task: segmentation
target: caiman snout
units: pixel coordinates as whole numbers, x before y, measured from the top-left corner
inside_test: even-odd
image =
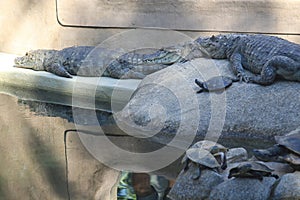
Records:
[[[17,57],[14,59],[14,63],[17,64],[21,64],[22,57]]]

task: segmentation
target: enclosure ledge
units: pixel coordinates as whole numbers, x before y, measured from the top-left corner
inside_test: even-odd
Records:
[[[63,78],[44,71],[35,71],[27,69],[17,68],[13,67],[15,58],[17,55],[2,53],[0,51],[0,92],[16,96],[21,99],[32,100],[79,107],[83,108],[109,111],[116,110],[120,110],[125,106],[132,94],[136,89],[140,82],[140,80],[135,80],[131,79],[125,80],[120,80],[107,77],[83,77]]]

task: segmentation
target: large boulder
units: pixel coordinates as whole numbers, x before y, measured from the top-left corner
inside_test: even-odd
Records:
[[[258,199],[263,200],[268,200],[271,193],[272,186],[275,182],[276,179],[272,177],[266,177],[261,181],[257,179],[241,178],[235,178],[224,182],[220,184],[211,191],[209,199],[212,200],[220,200],[218,199],[227,200],[239,199],[248,200],[256,200]]]
[[[177,178],[175,183],[168,195],[169,198],[173,200],[196,200],[207,199],[209,196],[211,190],[216,186],[224,181],[221,175],[211,170],[203,170],[199,179],[195,180],[192,179],[193,174],[196,169],[195,165],[193,165],[185,172],[181,172]]]
[[[276,187],[274,191],[274,196],[271,198],[275,200],[284,199],[295,200],[300,199],[300,172],[296,172],[294,173],[290,173],[285,175],[281,177],[280,181]]]
[[[255,84],[237,82],[223,92],[205,92],[198,94],[196,93],[198,86],[193,82],[197,79],[206,80],[214,76],[224,75],[234,77],[229,67],[228,61],[224,60],[214,60],[201,58],[182,64],[176,64],[158,72],[148,76],[143,80],[129,102],[123,110],[116,115],[118,124],[124,126],[124,130],[145,136],[151,133],[152,139],[164,143],[178,147],[186,148],[188,143],[192,142],[195,136],[202,138],[206,136],[206,139],[225,138],[231,138],[248,139],[243,141],[255,140],[255,144],[259,144],[260,139],[272,140],[274,135],[283,135],[297,128],[300,123],[299,113],[300,105],[300,84],[297,82],[278,80],[270,86],[263,86]],[[169,141],[177,141],[174,143]]]

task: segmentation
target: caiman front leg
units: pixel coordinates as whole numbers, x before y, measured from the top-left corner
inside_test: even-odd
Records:
[[[123,60],[121,60],[115,59],[117,60],[113,60],[107,67],[106,70],[108,73],[110,77],[118,79],[143,79],[145,76],[145,74],[136,71],[135,68],[138,65],[135,65]]]
[[[52,73],[59,76],[68,78],[72,78],[72,77],[68,71],[58,62],[52,62],[50,63],[44,62],[44,65],[45,71]]]
[[[238,53],[233,53],[231,57],[229,59],[231,66],[231,68],[236,76],[241,80],[239,81],[243,81],[247,83],[249,82],[249,78],[246,74],[244,69],[242,65],[242,55]]]

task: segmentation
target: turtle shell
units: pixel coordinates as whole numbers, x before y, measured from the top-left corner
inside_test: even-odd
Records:
[[[283,146],[291,151],[296,154],[300,156],[300,132],[298,132],[296,133],[284,136],[275,136],[275,139],[278,144],[282,146]]]
[[[204,82],[202,82],[197,79],[195,79],[195,83],[201,88],[205,91],[218,91],[224,89],[228,87],[232,84],[232,82],[236,81],[239,79],[234,79],[229,77],[223,76],[215,76],[217,77],[213,77]],[[201,92],[202,90],[198,91]]]
[[[191,147],[193,148],[197,148],[206,150],[210,152],[218,162],[219,163],[221,164],[221,169],[223,169],[223,170],[227,168],[227,163],[226,154],[228,150],[228,148],[227,148],[222,145],[212,141],[207,140],[203,140],[196,143]]]
[[[234,177],[258,177],[262,178],[262,176],[271,176],[274,170],[270,168],[262,162],[256,161],[247,161],[249,162],[244,162],[238,165],[238,166],[231,169],[230,170],[229,174],[229,178]]]
[[[212,168],[211,169],[220,167],[220,165],[215,158],[209,151],[199,148],[191,148],[186,151],[186,157],[191,160],[191,161],[199,164],[208,168]]]
[[[251,166],[251,170],[263,172],[273,172],[274,170],[270,168],[265,164],[262,162],[256,161],[252,161],[254,162],[246,162],[246,164],[250,164]]]

